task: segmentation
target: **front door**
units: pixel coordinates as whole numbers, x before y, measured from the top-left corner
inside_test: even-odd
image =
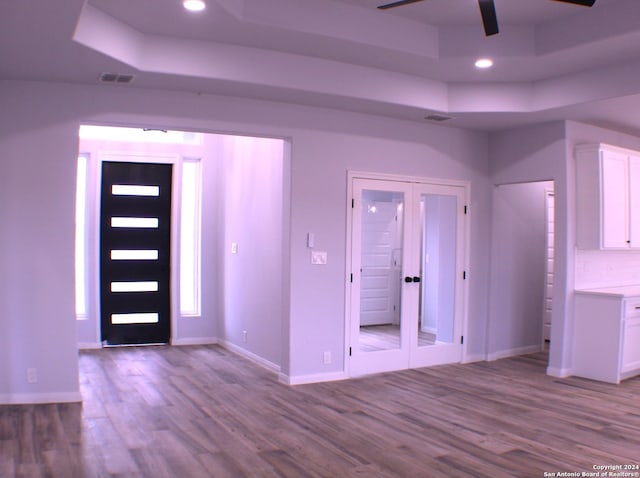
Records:
[[[465,188],[460,186],[353,178],[352,239],[351,267],[353,275],[351,286],[350,351],[350,374],[355,375],[461,361],[462,326],[464,314],[464,292]]]
[[[115,162],[104,161],[102,165],[100,230],[101,272],[101,330],[103,343],[110,345],[168,343],[170,338],[170,238],[172,165],[166,164]]]

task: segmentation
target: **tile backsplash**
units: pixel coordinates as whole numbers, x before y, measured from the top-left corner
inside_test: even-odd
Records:
[[[576,249],[575,258],[575,288],[579,289],[634,285],[640,285],[640,252],[583,250]]]

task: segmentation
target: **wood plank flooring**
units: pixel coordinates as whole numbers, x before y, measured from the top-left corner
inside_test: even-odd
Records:
[[[593,465],[619,465],[640,463],[640,376],[615,386],[577,378],[557,379],[545,375],[546,357],[543,353],[486,363],[452,365],[396,372],[343,381],[290,387],[277,382],[275,375],[217,346],[106,349],[80,353],[82,404],[0,406],[0,477],[46,477],[428,477],[543,477],[545,472],[593,472]]]

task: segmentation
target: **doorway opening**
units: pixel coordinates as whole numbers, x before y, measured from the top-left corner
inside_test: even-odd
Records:
[[[204,134],[199,133],[105,126],[81,125],[79,132],[79,149],[76,200],[76,310],[80,348],[95,348],[106,345],[123,345],[168,343],[172,340],[176,316],[199,315],[201,283],[201,162],[203,155]],[[190,210],[184,211],[184,204],[190,205]]]
[[[536,181],[495,186],[493,199],[492,243],[490,281],[490,309],[487,336],[488,359],[492,360],[515,355],[539,352],[545,349],[546,338],[550,337],[554,281],[554,248],[555,226],[554,181]]]
[[[242,353],[259,357],[275,369],[281,363],[284,291],[288,290],[287,257],[289,230],[285,208],[289,208],[285,185],[288,180],[289,150],[286,139],[124,127],[84,125],[80,128],[76,214],[76,311],[79,349],[97,348],[122,340],[109,337],[101,325],[101,315],[108,317],[112,324],[133,329],[133,324],[125,323],[134,318],[137,327],[160,323],[165,315],[147,304],[141,305],[132,301],[168,293],[168,336],[146,338],[128,337],[126,343],[169,343],[173,345],[208,345],[222,342]],[[104,241],[101,237],[101,214],[104,203],[101,193],[109,194],[109,186],[102,186],[103,166],[109,163],[128,168],[164,167],[172,172],[166,188],[170,193],[168,220],[143,208],[156,200],[142,194],[118,195],[117,199],[127,202],[121,211],[103,215],[106,230],[119,234],[113,239],[118,243],[103,256],[129,276],[104,280],[100,252]],[[166,226],[169,232],[168,279],[148,276],[145,267],[168,257],[153,242],[153,234]],[[136,171],[133,179],[118,180],[120,186],[159,186],[158,182],[139,181],[145,172]],[[141,249],[159,257],[133,259],[122,256]],[[111,297],[120,309],[102,313]],[[248,301],[246,293],[248,289],[255,291]],[[117,255],[111,260],[111,250]]]

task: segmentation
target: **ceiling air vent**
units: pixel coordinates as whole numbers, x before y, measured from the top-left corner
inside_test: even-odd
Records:
[[[132,82],[134,78],[134,75],[128,74],[106,73],[102,73],[99,78],[100,82],[108,83],[127,84]]]
[[[450,120],[453,117],[443,115],[435,114],[430,114],[426,116],[425,115],[425,119],[431,121],[438,122],[442,122]]]

